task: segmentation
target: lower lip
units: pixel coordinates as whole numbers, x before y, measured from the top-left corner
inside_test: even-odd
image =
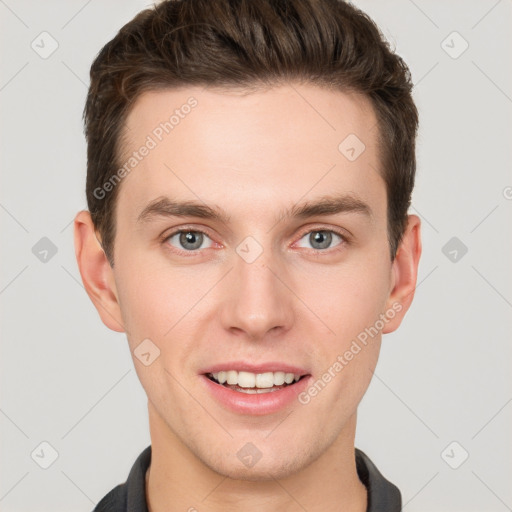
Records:
[[[272,414],[283,409],[297,399],[297,396],[306,389],[311,376],[305,376],[297,382],[291,385],[286,386],[278,390],[265,393],[251,394],[235,391],[220,384],[215,383],[205,375],[201,375],[201,378],[208,390],[221,405],[230,410],[239,414],[258,415]]]

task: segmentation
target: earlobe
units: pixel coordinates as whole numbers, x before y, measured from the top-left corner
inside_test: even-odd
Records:
[[[420,229],[421,222],[418,216],[414,215],[408,215],[408,224],[395,258],[392,269],[393,275],[392,288],[386,304],[386,311],[393,311],[393,316],[387,323],[382,332],[387,333],[392,332],[398,328],[411,304],[413,299],[416,286],[418,267],[422,249]]]
[[[125,331],[123,324],[113,272],[100,243],[97,238],[89,210],[82,210],[76,216],[74,222],[74,235],[75,253],[81,277],[86,291],[97,310],[104,324],[114,331],[121,332]]]

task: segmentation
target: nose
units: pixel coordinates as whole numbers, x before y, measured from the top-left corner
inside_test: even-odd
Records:
[[[233,269],[230,273],[229,283],[225,283],[226,287],[226,299],[223,304],[221,319],[224,328],[238,335],[242,333],[249,339],[255,341],[284,332],[290,329],[293,321],[293,294],[286,285],[287,279],[285,268],[269,251],[264,251],[256,260],[250,263],[236,255]]]

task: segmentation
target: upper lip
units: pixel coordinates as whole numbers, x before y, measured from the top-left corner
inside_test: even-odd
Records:
[[[302,376],[310,374],[309,372],[303,368],[285,363],[275,362],[271,362],[256,364],[240,361],[235,361],[231,362],[219,363],[200,370],[200,374],[216,373],[220,371],[227,371],[232,370],[240,372],[240,371],[244,371],[256,374],[271,372],[280,372],[291,373]]]

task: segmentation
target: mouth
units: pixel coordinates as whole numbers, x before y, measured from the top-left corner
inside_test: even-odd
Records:
[[[306,368],[291,365],[285,362],[273,361],[257,364],[245,361],[230,361],[204,368],[199,371],[201,385],[208,396],[218,405],[229,412],[241,415],[249,415],[258,416],[283,413],[300,403],[298,397],[311,383],[313,378]]]
[[[218,372],[204,374],[208,379],[217,384],[236,392],[248,394],[263,394],[275,392],[294,385],[308,376],[289,372],[279,371],[274,372],[254,373],[245,371],[227,370],[223,370]]]

